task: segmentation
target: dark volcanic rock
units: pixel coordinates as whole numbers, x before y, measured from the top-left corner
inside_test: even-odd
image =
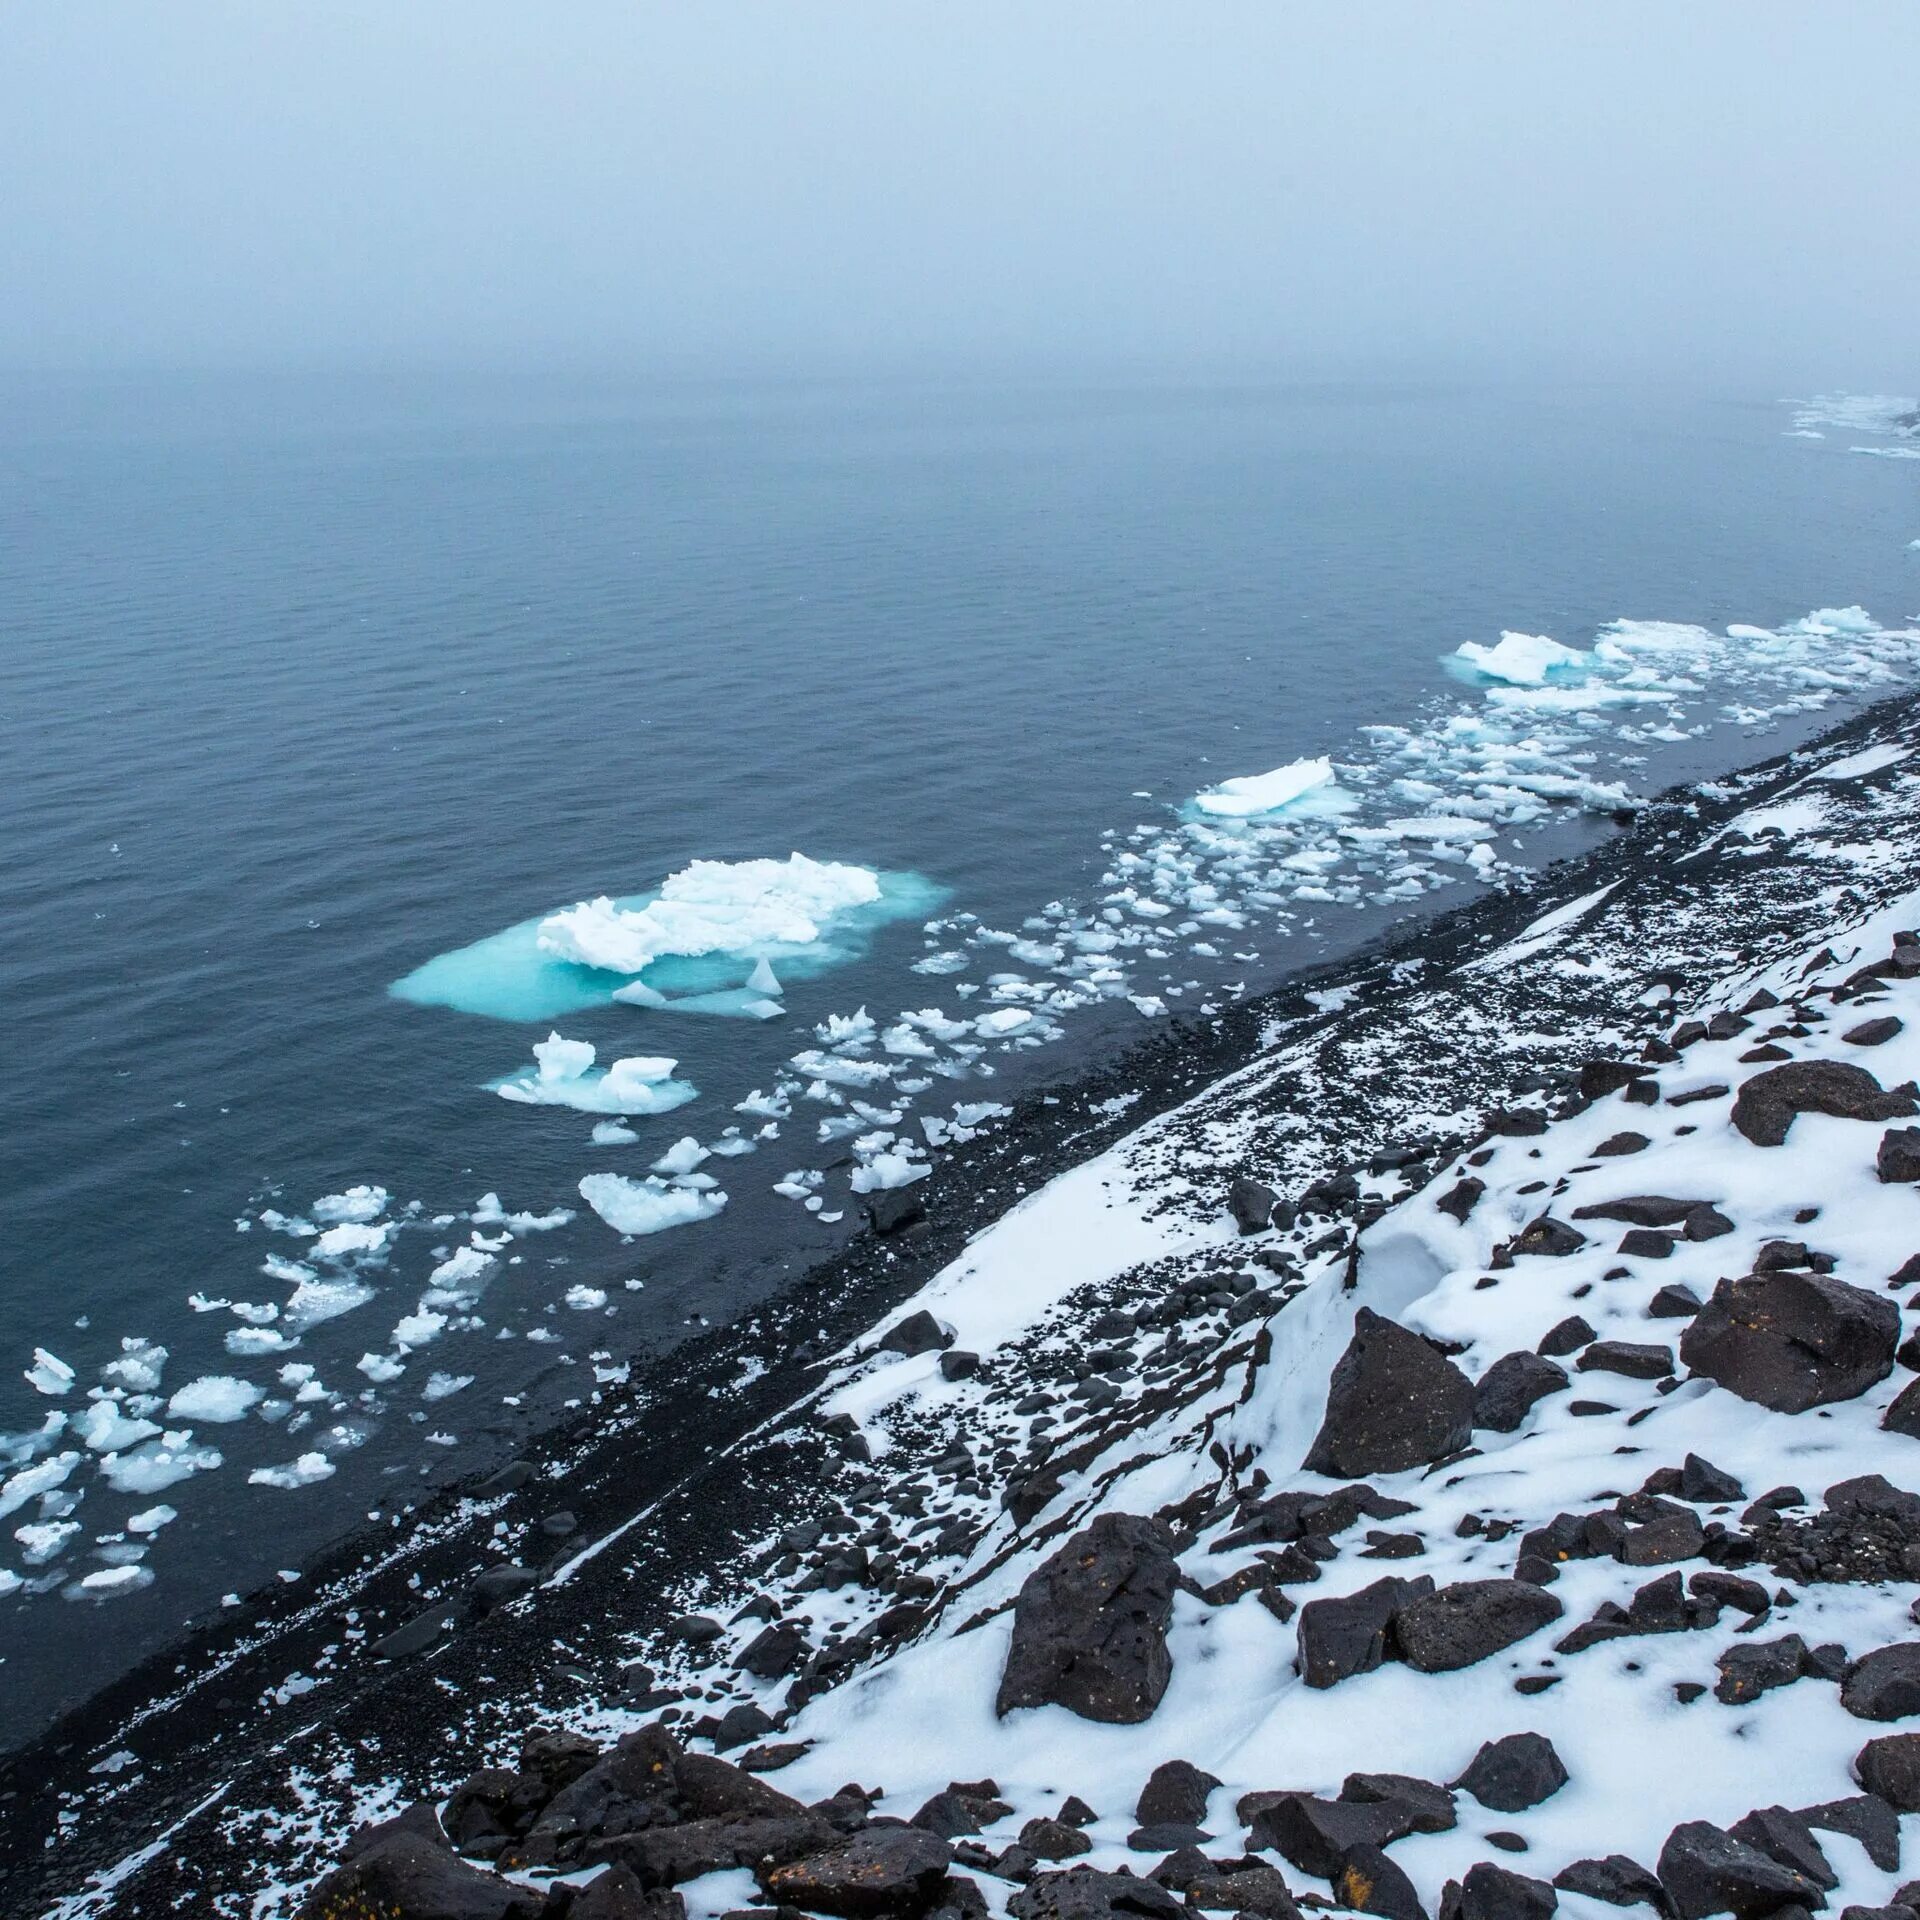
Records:
[[[1209,1796],[1221,1783],[1216,1777],[1183,1760],[1172,1760],[1156,1768],[1141,1792],[1134,1812],[1141,1827],[1169,1824],[1198,1825],[1204,1820]]]
[[[1560,1321],[1543,1336],[1538,1347],[1538,1353],[1550,1357],[1562,1357],[1572,1354],[1595,1338],[1595,1329],[1582,1317],[1575,1315]]]
[[[1666,1894],[1655,1874],[1626,1855],[1613,1854],[1602,1857],[1574,1861],[1554,1876],[1554,1885],[1561,1890],[1581,1894],[1615,1905],[1647,1904],[1659,1912],[1666,1910]]]
[[[1251,1178],[1239,1177],[1234,1180],[1229,1188],[1228,1207],[1240,1234],[1246,1236],[1263,1231],[1271,1225],[1273,1210],[1280,1196],[1273,1188]]]
[[[783,1865],[756,1868],[756,1880],[774,1901],[847,1920],[915,1920],[937,1906],[953,1853],[946,1842],[918,1828],[902,1826],[873,1828],[855,1835],[841,1845]]]
[[[1543,1214],[1527,1225],[1513,1241],[1510,1249],[1513,1254],[1556,1258],[1569,1256],[1587,1244],[1587,1237],[1576,1229],[1548,1214]]]
[[[1468,1666],[1522,1639],[1562,1614],[1561,1602],[1538,1586],[1510,1578],[1460,1582],[1405,1603],[1394,1611],[1392,1630],[1400,1658],[1417,1670],[1431,1674]]]
[[[1902,1184],[1920,1181],[1920,1129],[1910,1128],[1888,1129],[1881,1139],[1876,1158],[1876,1172],[1880,1181],[1889,1184]]]
[[[1283,1876],[1273,1868],[1258,1865],[1229,1873],[1206,1872],[1191,1879],[1184,1891],[1190,1905],[1204,1912],[1217,1911],[1248,1913],[1262,1916],[1264,1920],[1300,1920],[1300,1910]]]
[[[1797,1810],[1811,1828],[1842,1833],[1859,1840],[1874,1865],[1887,1872],[1897,1871],[1900,1864],[1900,1819],[1893,1806],[1885,1799],[1872,1792]]]
[[[1484,1744],[1455,1785],[1471,1794],[1480,1804],[1498,1812],[1521,1812],[1544,1801],[1566,1784],[1569,1777],[1550,1741],[1536,1732],[1523,1732]]]
[[[1877,1721],[1890,1721],[1920,1714],[1920,1642],[1899,1643],[1870,1652],[1847,1668],[1841,1688],[1841,1704],[1856,1717]]]
[[[615,1864],[578,1892],[566,1910],[566,1920],[684,1920],[685,1904],[678,1892],[646,1890],[636,1874],[626,1867]]]
[[[1090,1720],[1132,1724],[1151,1717],[1171,1677],[1171,1657],[1165,1642],[1178,1570],[1165,1534],[1154,1521],[1126,1514],[1102,1514],[1037,1569],[1022,1587],[1015,1609],[1013,1634],[996,1704],[999,1715],[1020,1707],[1060,1704]]]
[[[1710,1914],[1730,1912],[1739,1920],[1757,1920],[1792,1902],[1813,1910],[1825,1905],[1825,1894],[1812,1881],[1758,1849],[1705,1822],[1695,1821],[1676,1826],[1663,1846],[1658,1863],[1658,1877],[1681,1920],[1703,1920]]]
[[[1867,1791],[1900,1812],[1920,1812],[1920,1733],[1891,1734],[1869,1741],[1855,1758],[1856,1776]]]
[[[926,1215],[925,1204],[918,1191],[920,1182],[906,1186],[883,1189],[874,1193],[868,1198],[866,1210],[875,1233],[883,1237],[902,1232],[924,1219]]]
[[[923,1309],[915,1312],[894,1325],[879,1340],[876,1350],[911,1357],[943,1349],[952,1345],[955,1337],[929,1312]]]
[[[1386,1577],[1350,1595],[1308,1602],[1300,1611],[1297,1633],[1300,1670],[1307,1684],[1322,1689],[1380,1666],[1388,1653],[1388,1630],[1396,1609],[1409,1601],[1434,1592],[1432,1580],[1424,1575],[1413,1579]]]
[[[1438,1920],[1547,1920],[1557,1908],[1558,1901],[1554,1886],[1483,1861],[1470,1868],[1461,1883],[1448,1882],[1442,1893]]]
[[[1672,1349],[1660,1345],[1614,1341],[1596,1341],[1584,1350],[1576,1363],[1578,1370],[1608,1372],[1631,1378],[1650,1380],[1663,1378],[1675,1370]]]
[[[399,1831],[387,1836],[321,1880],[300,1910],[301,1920],[358,1920],[358,1916],[396,1916],[398,1920],[539,1920],[546,1896],[482,1871],[413,1832]]]
[[[1568,1373],[1550,1358],[1522,1351],[1504,1355],[1490,1366],[1475,1387],[1473,1426],[1500,1432],[1515,1432],[1533,1406],[1541,1399],[1570,1385]]]
[[[1466,1446],[1471,1438],[1474,1390],[1461,1371],[1418,1336],[1369,1309],[1359,1309],[1351,1342],[1333,1370],[1327,1414],[1304,1464],[1308,1470],[1344,1479],[1431,1463]]]
[[[1780,1412],[1795,1412],[1856,1396],[1891,1373],[1900,1332],[1899,1311],[1890,1300],[1821,1274],[1782,1272],[1721,1281],[1682,1336],[1680,1353],[1689,1368],[1746,1399]]]
[[[1823,1891],[1831,1891],[1839,1881],[1806,1819],[1800,1814],[1778,1805],[1755,1810],[1734,1824],[1730,1831],[1733,1837],[1755,1847],[1805,1877]]]
[[[1357,1847],[1382,1848],[1414,1831],[1415,1810],[1399,1800],[1371,1802],[1334,1801],[1298,1792],[1256,1796],[1262,1803],[1249,1818],[1249,1845],[1278,1852],[1296,1868],[1324,1879],[1332,1880]]]
[[[1363,1844],[1352,1849],[1331,1881],[1333,1897],[1339,1905],[1360,1912],[1378,1916],[1383,1920],[1428,1920],[1415,1889],[1405,1872],[1378,1847]]]
[[[1453,1793],[1447,1787],[1412,1776],[1387,1773],[1353,1773],[1346,1778],[1338,1798],[1343,1802],[1365,1804],[1394,1804],[1405,1810],[1410,1831],[1422,1833],[1449,1832],[1457,1823]]]
[[[1103,1920],[1111,1914],[1136,1915],[1145,1920],[1184,1920],[1185,1910],[1180,1901],[1157,1881],[1079,1867],[1062,1872],[1037,1874],[1008,1900],[1008,1912],[1017,1920]]]
[[[1738,1641],[1723,1652],[1716,1662],[1720,1678],[1714,1689],[1715,1697],[1728,1706],[1746,1704],[1767,1692],[1801,1679],[1807,1672],[1809,1651],[1800,1634],[1789,1634],[1771,1641]]]
[[[1732,1108],[1732,1123],[1754,1145],[1769,1147],[1783,1145],[1796,1114],[1809,1112],[1862,1121],[1881,1121],[1912,1116],[1917,1108],[1911,1084],[1884,1091],[1875,1077],[1862,1068],[1844,1063],[1817,1060],[1791,1063],[1768,1069],[1743,1083]]]

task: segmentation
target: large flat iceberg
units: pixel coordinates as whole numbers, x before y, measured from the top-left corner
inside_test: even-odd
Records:
[[[546,1020],[616,1000],[675,1011],[766,1018],[778,1012],[782,980],[813,976],[860,954],[875,929],[892,920],[921,917],[941,904],[945,891],[920,875],[810,859],[797,853],[784,860],[694,861],[647,894],[578,902],[429,960],[391,987],[397,998],[508,1020]]]
[[[1197,796],[1193,805],[1203,814],[1218,818],[1243,818],[1279,811],[1312,791],[1328,786],[1335,780],[1331,761],[1327,756],[1298,760],[1263,774],[1230,778]]]

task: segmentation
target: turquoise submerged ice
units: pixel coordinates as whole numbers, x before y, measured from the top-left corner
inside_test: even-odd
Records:
[[[505,1020],[538,1022],[618,1000],[678,1011],[761,1017],[778,1012],[781,981],[813,976],[860,955],[878,927],[897,919],[920,917],[941,904],[944,891],[921,875],[815,860],[796,853],[786,860],[694,861],[649,894],[584,901],[435,957],[393,985],[397,998]]]

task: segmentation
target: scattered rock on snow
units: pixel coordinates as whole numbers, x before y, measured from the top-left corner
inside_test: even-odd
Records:
[[[1113,1723],[1134,1723],[1151,1717],[1172,1675],[1166,1636],[1178,1570],[1163,1530],[1151,1520],[1124,1514],[1102,1514],[1039,1567],[1023,1585],[1015,1608],[1013,1634],[996,1703],[998,1715],[1022,1707],[1059,1704],[1088,1719]]]
[[[1334,1367],[1326,1416],[1304,1463],[1306,1470],[1344,1479],[1431,1463],[1466,1446],[1471,1438],[1474,1390],[1462,1372],[1417,1335],[1370,1309],[1360,1308],[1348,1348]]]
[[[1439,1673],[1470,1665],[1516,1643],[1563,1614],[1562,1603],[1542,1588],[1513,1578],[1460,1582],[1403,1603],[1393,1612],[1392,1633],[1401,1660],[1420,1672]]]
[[[1777,1411],[1791,1413],[1856,1396],[1891,1373],[1900,1332],[1899,1312],[1891,1301],[1830,1277],[1811,1273],[1785,1272],[1722,1280],[1681,1338],[1680,1355],[1689,1368],[1746,1399]]]
[[[1764,1147],[1783,1146],[1796,1114],[1808,1112],[1861,1121],[1880,1121],[1911,1116],[1916,1110],[1915,1090],[1910,1084],[1884,1091],[1872,1073],[1848,1063],[1809,1059],[1774,1067],[1752,1077],[1741,1085],[1731,1112],[1732,1124],[1753,1144]]]

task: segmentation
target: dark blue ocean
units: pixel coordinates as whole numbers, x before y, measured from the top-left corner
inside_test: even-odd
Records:
[[[1471,698],[1441,659],[1511,628],[1583,648],[1615,618],[1773,627],[1855,603],[1892,628],[1920,606],[1920,465],[1851,455],[1857,433],[1793,439],[1782,395],[1367,380],[1337,384],[426,381],[319,377],[0,381],[0,1436],[0,1476],[29,1474],[0,1531],[0,1723],[14,1739],[219,1602],[288,1570],[396,1487],[463,1470],[698,1317],[725,1321],[854,1230],[859,1207],[829,1173],[825,1224],[771,1184],[833,1156],[803,1112],[754,1155],[706,1164],[730,1196],[719,1218],[625,1243],[581,1204],[581,1174],[645,1167],[684,1133],[708,1142],[830,1015],[955,1005],[950,979],[909,970],[944,941],[909,916],[870,928],[763,1022],[597,1005],[558,1021],[514,1022],[394,998],[389,986],[432,957],[592,895],[642,895],[694,860],[808,857],[919,877],[956,913],[1015,935],[1050,902],[1098,898],[1115,833],[1169,831],[1183,801],[1229,776],[1370,751],[1363,731]],[[551,1024],[614,1055],[670,1055],[698,1100],[633,1124],[635,1145],[590,1147],[590,1115],[497,1098]],[[308,1242],[271,1224],[360,1184],[386,1188],[391,1246],[358,1273],[367,1300],[278,1347],[267,1255],[298,1263]],[[574,1209],[572,1224],[503,1241],[487,1284],[389,1380],[366,1370],[490,1190],[511,1210]],[[1235,931],[1194,995],[1248,989],[1475,885],[1465,867],[1418,898],[1331,903],[1310,929]],[[1743,724],[1703,698],[1701,728],[1615,756],[1638,791],[1730,768],[1826,723],[1838,706]],[[945,1097],[990,1101],[1127,1042],[1152,1015],[1114,996]],[[196,1470],[110,1475],[102,1460],[158,1445]],[[1606,830],[1592,813],[1532,837],[1534,859]],[[162,1405],[209,1376],[254,1394],[233,1419],[219,1392]],[[429,1369],[464,1384],[425,1399]]]

